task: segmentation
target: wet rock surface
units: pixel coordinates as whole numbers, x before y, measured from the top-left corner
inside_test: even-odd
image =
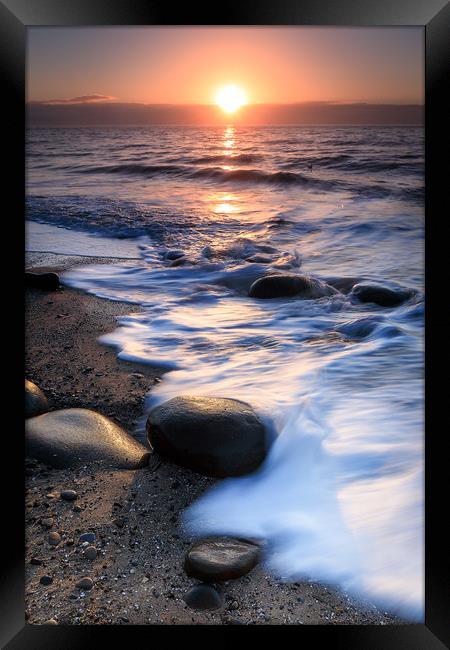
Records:
[[[282,297],[294,297],[306,299],[314,299],[335,294],[338,291],[333,287],[319,280],[304,275],[284,274],[274,274],[262,277],[256,280],[251,286],[249,292],[249,296],[254,298],[267,299]]]
[[[373,303],[383,307],[393,307],[401,305],[413,296],[413,291],[398,289],[393,289],[379,285],[364,283],[359,283],[354,286],[351,292],[351,296],[360,302],[365,303]]]
[[[192,545],[186,554],[184,566],[187,575],[208,582],[220,582],[239,578],[248,573],[256,566],[259,560],[260,548],[254,544],[236,539],[223,537],[200,540]]]
[[[160,454],[169,458],[178,464],[209,476],[221,477],[242,475],[255,470],[264,460],[268,448],[266,427],[247,403],[225,398],[195,397],[176,397],[154,408],[148,416],[147,425],[148,442]]]
[[[65,409],[30,418],[26,422],[26,451],[27,455],[55,467],[64,468],[89,463],[95,463],[118,468],[136,468],[144,466],[148,461],[149,451],[116,424],[103,415],[87,409]]]
[[[25,418],[35,417],[36,416],[45,413],[49,410],[48,400],[42,390],[35,384],[29,380],[25,380]]]

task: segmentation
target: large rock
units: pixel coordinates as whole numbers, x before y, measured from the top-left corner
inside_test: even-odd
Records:
[[[241,401],[224,398],[200,397],[176,397],[156,407],[150,412],[147,422],[148,443],[160,454],[166,456],[178,464],[208,476],[222,477],[242,475],[251,472],[257,468],[265,458],[268,447],[267,432],[264,425],[249,405]]]
[[[400,305],[412,297],[414,292],[409,290],[391,289],[383,286],[366,283],[359,283],[354,286],[351,292],[351,296],[364,303],[373,303],[383,307],[394,307]]]
[[[47,398],[41,389],[35,384],[29,380],[25,380],[25,418],[35,417],[36,416],[47,412],[49,408]]]
[[[149,451],[120,427],[103,415],[87,409],[72,408],[52,412],[27,419],[25,429],[26,454],[54,467],[64,468],[93,463],[106,467],[125,469],[132,469],[142,467],[148,463]]]
[[[208,582],[221,582],[238,578],[248,573],[259,563],[259,547],[252,543],[230,538],[217,538],[215,539],[204,539],[193,544],[188,550],[186,554],[184,567],[187,575]]]
[[[39,273],[30,271],[25,271],[25,285],[29,287],[45,290],[50,290],[50,291],[58,289],[60,285],[59,277],[57,273],[51,272],[43,272]]]
[[[304,275],[286,274],[276,274],[264,276],[258,279],[251,285],[249,292],[250,297],[266,299],[282,297],[290,297],[294,296],[306,299],[314,299],[336,294],[337,290],[324,282]]]

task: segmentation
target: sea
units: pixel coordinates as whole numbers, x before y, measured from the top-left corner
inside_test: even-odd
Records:
[[[235,398],[249,402],[275,435],[265,463],[252,475],[220,481],[184,512],[181,530],[190,535],[224,534],[265,539],[264,567],[281,581],[316,580],[336,586],[414,622],[424,621],[424,135],[423,127],[284,126],[248,127],[229,125],[221,127],[185,127],[177,126],[29,129],[27,135],[26,241],[28,250],[115,258],[114,262],[74,267],[61,278],[65,284],[105,298],[139,304],[142,309],[118,320],[116,329],[99,339],[122,358],[162,367],[163,379],[141,404],[143,417],[133,434],[144,436],[145,414],[156,405],[178,395],[199,395]],[[317,299],[279,298],[263,300],[248,297],[249,286],[258,278],[274,272],[302,274],[323,280],[346,278],[412,291],[409,300],[394,308],[359,302],[346,292]]]

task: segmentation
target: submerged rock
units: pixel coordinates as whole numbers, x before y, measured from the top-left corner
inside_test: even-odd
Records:
[[[252,284],[249,291],[249,296],[252,297],[266,299],[282,297],[290,297],[294,296],[306,299],[313,299],[336,294],[337,290],[324,282],[304,275],[286,274],[274,274],[261,277]]]
[[[211,610],[220,609],[223,604],[223,597],[213,586],[205,584],[200,584],[191,587],[184,597],[185,603],[191,608],[197,610]]]
[[[105,416],[87,409],[72,408],[51,412],[31,418],[26,421],[25,434],[26,454],[53,467],[61,468],[72,467],[96,462],[105,467],[112,467],[120,469],[132,469],[142,467],[148,463],[149,451],[120,427]]]
[[[57,289],[60,287],[60,283],[58,274],[51,272],[44,272],[40,273],[29,271],[25,271],[25,285],[29,287],[45,290],[49,290],[52,291]]]
[[[364,303],[373,303],[383,307],[394,307],[400,305],[412,297],[414,292],[408,290],[396,289],[392,289],[379,285],[360,283],[354,286],[351,292],[351,296]]]
[[[259,547],[252,543],[230,538],[204,539],[195,543],[189,548],[186,554],[184,567],[188,576],[209,582],[221,582],[232,579],[236,579],[248,573],[259,563]]]
[[[35,384],[29,380],[25,380],[25,418],[33,417],[47,412],[49,408],[48,402],[42,390]]]
[[[257,468],[265,458],[268,447],[267,430],[250,405],[234,399],[205,397],[176,397],[154,408],[148,416],[147,425],[148,440],[155,451],[181,465],[208,476],[222,477],[242,475],[251,472]]]

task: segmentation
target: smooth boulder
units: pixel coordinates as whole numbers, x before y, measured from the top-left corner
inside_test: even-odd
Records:
[[[397,289],[392,289],[379,285],[364,283],[359,283],[354,286],[351,292],[352,297],[363,303],[373,303],[383,307],[392,307],[399,306],[412,297],[413,293],[412,291]]]
[[[40,273],[29,271],[25,272],[25,282],[26,286],[43,290],[47,290],[52,291],[57,289],[60,287],[60,283],[58,274],[51,272],[44,272]]]
[[[147,422],[147,431],[149,444],[160,454],[169,458],[178,464],[208,476],[222,477],[243,475],[253,471],[263,462],[268,449],[268,436],[265,426],[248,404],[234,399],[206,397],[176,397],[156,407],[150,412]]]
[[[122,469],[134,469],[147,465],[150,451],[107,417],[88,409],[71,408],[51,412],[28,419],[25,428],[26,455],[57,468],[66,468],[95,463],[104,467]]]
[[[297,297],[307,299],[314,299],[338,293],[336,289],[322,281],[304,275],[286,274],[274,274],[262,277],[256,280],[251,286],[249,292],[250,297],[265,299],[284,297]]]
[[[184,598],[187,605],[192,609],[201,611],[206,610],[211,610],[220,609],[223,605],[223,597],[212,585],[204,584],[200,584],[194,586],[189,589]]]
[[[48,402],[46,397],[42,390],[35,384],[29,380],[25,380],[25,418],[30,418],[47,412],[49,408]]]
[[[238,578],[248,573],[259,563],[259,547],[249,542],[231,538],[212,538],[202,540],[195,543],[189,548],[186,554],[184,566],[187,575],[208,582],[221,582]]]

